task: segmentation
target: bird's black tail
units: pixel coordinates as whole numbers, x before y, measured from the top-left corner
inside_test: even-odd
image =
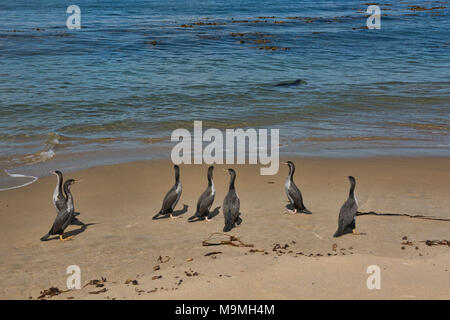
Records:
[[[342,235],[344,233],[342,231],[338,229],[333,236],[334,237],[338,237]]]
[[[225,225],[223,229],[223,232],[228,232],[234,227],[234,223],[231,219],[227,217],[225,220]]]
[[[312,214],[312,212],[305,207],[304,208],[304,209],[300,211],[303,213],[308,214]]]
[[[70,224],[73,225],[79,225],[84,226],[85,224],[74,216],[71,221]]]
[[[41,240],[39,241],[47,241],[50,235],[50,233],[48,233],[39,239]]]
[[[152,220],[156,220],[159,215],[163,214],[163,210],[161,209],[157,214],[152,217]]]
[[[199,217],[199,214],[196,212],[194,215],[188,218],[188,222],[189,221],[195,220],[194,219]]]

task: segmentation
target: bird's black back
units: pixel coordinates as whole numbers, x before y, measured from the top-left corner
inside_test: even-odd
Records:
[[[293,201],[293,204],[294,208],[300,211],[305,209],[305,207],[303,203],[303,199],[302,195],[300,191],[293,181],[291,181],[291,184],[289,190],[288,189],[289,194]]]
[[[202,193],[198,200],[197,205],[196,216],[201,217],[207,216],[212,205],[215,197],[215,194],[212,193],[212,186],[208,186],[206,190]]]
[[[356,227],[355,223],[356,224],[355,220],[358,209],[358,204],[355,197],[354,193],[356,181],[354,177],[350,176],[349,175],[350,185],[351,183],[349,195],[347,199],[340,209],[338,221],[338,229],[334,235],[334,238],[347,233],[351,233]]]
[[[161,214],[165,214],[172,213],[173,209],[176,205],[178,201],[179,197],[176,191],[177,187],[176,183],[168,192],[165,196],[163,200],[163,202],[161,210]]]
[[[240,200],[234,189],[229,191],[224,200],[223,205],[223,212],[225,220],[225,223],[224,232],[228,232],[229,231],[233,228],[239,217],[240,204]]]

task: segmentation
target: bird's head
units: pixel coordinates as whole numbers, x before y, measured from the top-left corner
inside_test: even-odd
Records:
[[[284,162],[282,163],[288,165],[289,169],[290,174],[291,172],[293,173],[295,169],[295,166],[293,162],[291,161],[286,161],[288,162]]]
[[[78,182],[77,180],[73,179],[69,179],[65,181],[64,184],[64,190],[69,190],[71,186],[77,182]]]
[[[350,180],[351,185],[355,185],[356,183],[356,179],[352,176],[348,176],[349,182]]]
[[[52,171],[51,173],[57,176],[62,176],[62,172],[58,170],[54,170],[56,171]]]

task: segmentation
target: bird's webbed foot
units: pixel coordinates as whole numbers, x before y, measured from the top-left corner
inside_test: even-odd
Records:
[[[71,236],[64,238],[63,235],[59,235],[60,240],[63,241],[68,241],[73,239],[73,236]]]

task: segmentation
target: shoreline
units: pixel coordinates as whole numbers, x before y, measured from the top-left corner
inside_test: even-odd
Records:
[[[102,160],[95,160],[96,152],[80,153],[76,153],[62,156],[60,155],[53,159],[28,165],[8,168],[4,167],[0,173],[0,193],[6,191],[20,188],[32,184],[41,179],[51,176],[51,172],[56,169],[70,173],[74,173],[79,171],[113,165],[119,165],[149,161],[171,161],[169,154],[170,148],[165,147],[164,152],[160,151],[155,155],[150,156],[149,154],[135,150],[135,154],[126,158],[116,158],[113,161],[108,155],[113,156],[121,152],[120,150],[111,150],[103,153]],[[285,159],[334,160],[366,160],[377,159],[381,160],[386,159],[443,159],[450,158],[450,155],[432,155],[426,156],[418,154],[393,155],[375,154],[344,156],[338,153],[334,156],[328,155],[303,155],[293,154],[289,157],[287,152],[280,153],[280,162]],[[242,165],[259,166],[260,168],[269,167],[266,165],[260,165],[259,163],[255,165],[246,163]],[[192,165],[208,165],[204,162],[201,164],[189,164]],[[84,164],[80,165],[78,160],[81,160]],[[18,178],[22,182],[15,182]],[[48,173],[42,176],[42,172]],[[10,177],[13,175],[17,175],[17,177]]]
[[[206,186],[206,165],[181,165],[182,196],[175,210],[188,209],[177,219],[151,220],[152,216],[159,210],[164,195],[174,182],[172,163],[166,160],[141,161],[91,168],[66,174],[65,177],[83,180],[72,188],[80,220],[90,225],[83,230],[76,226],[70,226],[66,233],[75,235],[72,241],[38,241],[51,225],[55,215],[51,197],[56,181],[53,177],[45,177],[26,187],[0,193],[0,243],[2,264],[0,268],[0,297],[4,299],[36,299],[41,291],[53,286],[66,290],[66,267],[78,264],[82,273],[81,287],[91,280],[105,278],[104,287],[89,286],[61,294],[51,299],[188,299],[407,299],[450,298],[446,282],[450,260],[449,247],[427,245],[421,241],[449,239],[448,222],[395,217],[357,216],[357,230],[366,235],[333,238],[340,207],[348,195],[348,174],[357,178],[356,192],[362,212],[421,214],[449,219],[450,158],[433,157],[421,158],[387,158],[351,159],[291,158],[297,166],[295,181],[301,190],[306,204],[312,215],[289,215],[284,213],[287,199],[283,189],[288,167],[281,165],[277,176],[259,176],[259,165],[231,165],[237,172],[236,188],[241,200],[243,224],[228,233],[255,247],[202,246],[202,242],[215,232],[222,232],[223,216],[221,211],[209,222],[186,222],[194,212],[197,199]],[[217,193],[213,208],[221,207],[228,185],[228,174],[220,170],[226,165],[216,165],[214,176]],[[368,290],[366,267],[378,264],[382,271],[381,290]],[[138,285],[125,284],[125,280],[138,280]],[[105,293],[89,294],[104,288],[108,289]],[[412,244],[402,244],[405,235]],[[287,248],[273,250],[277,244]],[[222,253],[205,256],[214,250]]]

